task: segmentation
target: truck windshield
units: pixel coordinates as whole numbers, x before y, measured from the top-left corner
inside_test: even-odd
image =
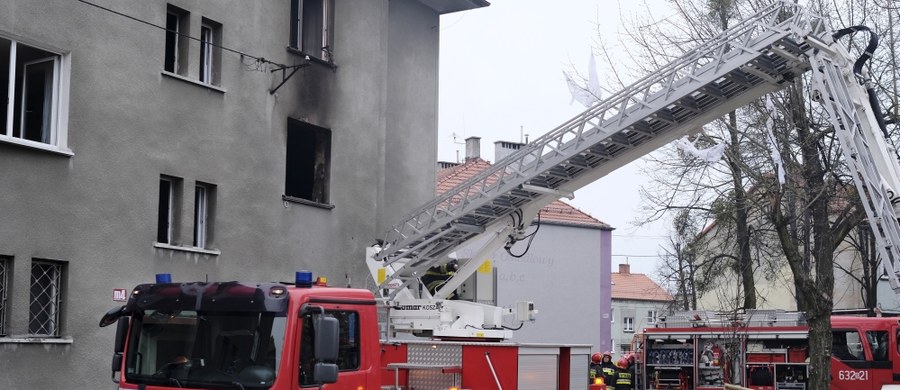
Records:
[[[282,354],[286,319],[283,313],[271,313],[182,311],[168,312],[147,309],[142,316],[136,315],[133,321],[126,360],[126,379],[130,383],[175,387],[210,388],[262,389],[272,386]]]

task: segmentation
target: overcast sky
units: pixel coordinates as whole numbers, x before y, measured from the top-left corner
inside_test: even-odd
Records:
[[[465,156],[464,139],[473,136],[481,137],[481,157],[494,163],[494,142],[499,140],[519,142],[525,134],[533,140],[583,111],[584,107],[572,101],[562,71],[575,71],[586,75],[592,48],[598,46],[598,34],[609,43],[617,42],[621,16],[627,19],[649,12],[642,2],[607,0],[570,0],[549,2],[545,0],[490,0],[490,7],[446,15],[441,18],[439,156],[441,161],[454,161]],[[668,230],[666,222],[639,228],[633,224],[639,205],[639,187],[648,183],[640,175],[639,160],[578,191],[569,203],[616,228],[613,234],[613,270],[617,271],[619,263],[629,262],[633,271],[655,276],[656,261]],[[664,1],[653,0],[651,10],[657,17],[669,11]],[[606,72],[598,56],[599,73]],[[601,81],[602,88],[610,87]]]

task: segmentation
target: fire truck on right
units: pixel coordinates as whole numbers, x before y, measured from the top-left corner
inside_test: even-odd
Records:
[[[660,319],[655,327],[646,329],[635,337],[635,350],[638,389],[706,390],[722,389],[729,385],[761,390],[806,390],[808,381],[809,334],[803,313],[771,310],[756,310],[737,315],[699,311],[676,313]],[[900,376],[900,319],[893,317],[832,316],[831,320],[833,337],[831,375],[831,388],[847,390],[899,389]]]

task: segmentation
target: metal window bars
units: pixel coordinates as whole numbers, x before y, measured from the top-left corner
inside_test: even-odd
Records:
[[[7,300],[9,277],[10,259],[0,256],[0,336],[5,336],[7,333],[6,329],[7,307]]]
[[[702,125],[767,93],[781,89],[784,82],[810,69],[804,55],[809,48],[804,39],[808,36],[826,37],[828,32],[823,19],[790,2],[779,0],[711,40],[566,122],[476,176],[452,189],[410,214],[386,233],[381,252],[375,257],[388,265],[404,259],[395,266],[393,277],[401,280],[414,277],[416,272],[445,260],[449,253],[491,227],[502,226],[520,210],[548,204],[564,193],[572,192],[679,137],[697,131]]]
[[[31,336],[54,337],[59,336],[59,316],[61,297],[61,281],[62,265],[58,263],[41,261],[33,261],[31,271],[30,297],[28,331]]]

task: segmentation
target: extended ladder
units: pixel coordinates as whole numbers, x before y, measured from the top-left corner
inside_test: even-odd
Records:
[[[793,3],[782,1],[774,3],[706,43],[575,117],[479,174],[419,208],[388,231],[375,258],[392,271],[390,278],[380,280],[380,289],[397,280],[391,298],[429,267],[448,261],[448,255],[466,243],[487,236],[496,242],[523,224],[527,225],[541,207],[584,186],[677,138],[697,131],[705,124],[764,95],[789,85],[790,80],[810,69],[809,55],[814,47],[808,42],[831,42],[824,19]],[[893,262],[900,258],[892,242],[900,243],[900,230],[877,183],[877,175],[866,158],[847,158],[854,170],[860,193],[868,196],[867,209],[870,220],[876,223],[882,255],[893,275]],[[837,123],[859,132],[850,103],[841,103],[830,111],[838,113]],[[447,290],[456,289],[478,266],[477,262],[470,262],[434,298],[445,298]],[[847,154],[858,157],[869,152],[854,139],[841,139]],[[829,79],[821,82],[832,88],[843,88],[828,99],[840,102],[847,87]],[[488,256],[497,246],[483,250]],[[891,284],[897,290],[895,274]]]

